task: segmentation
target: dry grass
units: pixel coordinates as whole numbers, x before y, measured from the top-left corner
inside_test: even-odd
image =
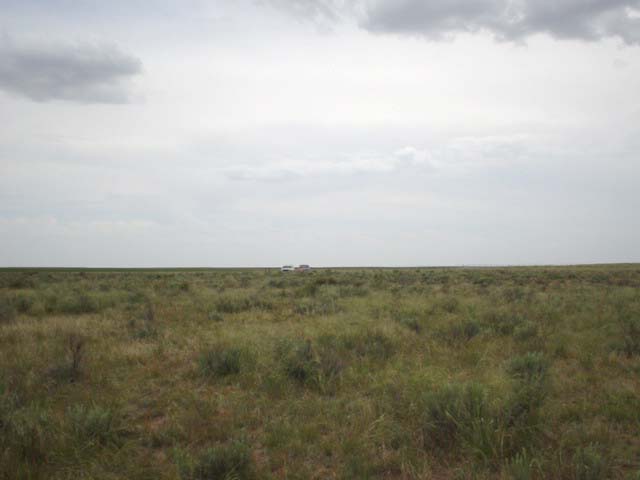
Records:
[[[640,329],[640,267],[635,265],[585,267],[484,269],[320,270],[307,274],[282,274],[274,270],[70,271],[0,270],[0,479],[126,478],[131,479],[269,478],[530,479],[637,479],[640,471],[640,359],[636,336]]]

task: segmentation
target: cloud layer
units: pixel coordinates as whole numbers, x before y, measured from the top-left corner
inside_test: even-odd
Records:
[[[310,0],[294,2],[270,0],[275,7],[284,8],[297,15],[316,21],[320,19],[332,21],[346,15],[355,15],[361,27],[373,33],[387,33],[420,35],[433,39],[439,39],[462,33],[489,32],[498,39],[512,41],[521,41],[534,34],[547,34],[555,38],[593,41],[610,37],[618,37],[628,44],[640,44],[640,0],[414,0]]]
[[[122,52],[114,46],[106,45],[80,44],[17,43],[10,39],[0,40],[0,89],[39,102],[62,100],[83,103],[127,103],[131,98],[125,81],[141,72],[142,64],[138,59]]]

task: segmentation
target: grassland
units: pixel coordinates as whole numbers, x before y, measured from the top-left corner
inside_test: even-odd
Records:
[[[640,265],[612,266],[450,269],[324,269],[305,274],[283,274],[274,270],[112,271],[0,270],[0,478],[7,479],[375,479],[640,479]]]

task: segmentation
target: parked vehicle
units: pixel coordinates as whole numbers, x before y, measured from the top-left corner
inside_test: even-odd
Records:
[[[282,266],[280,270],[282,271],[280,272],[292,272],[295,270],[293,266],[291,265],[284,265],[286,266]]]

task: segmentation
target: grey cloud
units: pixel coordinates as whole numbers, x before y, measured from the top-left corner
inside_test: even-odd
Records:
[[[434,39],[444,38],[460,33],[474,33],[480,31],[488,31],[498,39],[510,41],[521,41],[534,34],[548,34],[555,38],[593,41],[609,37],[617,37],[629,44],[640,44],[640,17],[637,10],[640,6],[640,0],[416,0],[301,0],[290,2],[282,0],[271,0],[270,3],[299,15],[316,20],[320,16],[328,20],[337,19],[346,14],[354,15],[362,28],[374,33],[389,33],[419,35]]]
[[[38,102],[61,100],[83,103],[107,103],[111,104],[126,103],[131,100],[126,81],[141,72],[142,66],[140,60],[122,52],[118,48],[108,45],[86,44],[17,43],[11,39],[0,39],[0,89],[15,95],[22,96]]]

